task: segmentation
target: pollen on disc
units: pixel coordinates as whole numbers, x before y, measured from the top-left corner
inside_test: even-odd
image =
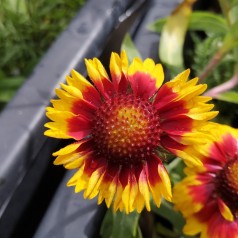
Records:
[[[151,155],[159,143],[160,135],[160,131],[159,116],[151,103],[140,98],[136,98],[130,94],[107,100],[102,105],[97,111],[93,121],[93,133],[92,133],[97,153],[101,154],[110,160],[120,163],[135,163],[139,160],[146,160],[147,157]]]

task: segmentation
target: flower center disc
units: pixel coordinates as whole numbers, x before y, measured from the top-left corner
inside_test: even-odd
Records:
[[[135,163],[139,160],[145,160],[154,150],[159,145],[160,133],[159,116],[151,103],[140,98],[136,98],[132,95],[125,95],[106,100],[101,107],[97,111],[93,122],[94,124],[92,136],[93,136],[96,151],[100,154],[104,156],[109,160],[122,164]]]
[[[235,216],[238,217],[238,159],[234,159],[234,160],[229,161],[223,169],[218,175],[216,181],[216,189],[218,194],[223,200],[230,209]]]

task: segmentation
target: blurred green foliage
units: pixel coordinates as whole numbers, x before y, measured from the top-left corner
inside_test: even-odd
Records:
[[[162,39],[167,38],[159,44],[159,55],[162,62],[168,69],[172,78],[186,68],[191,68],[191,77],[199,76],[200,82],[208,84],[208,90],[206,94],[214,98],[215,109],[221,111],[216,120],[221,123],[225,123],[237,127],[237,122],[238,111],[237,107],[238,101],[238,16],[238,0],[229,1],[219,0],[220,11],[215,12],[215,8],[204,11],[193,10],[190,14],[191,6],[191,0],[184,0],[168,17],[157,20],[148,26],[149,29],[160,34]],[[182,34],[176,28],[183,26],[183,31],[186,31],[186,34]],[[188,23],[184,20],[188,20]]]
[[[9,101],[19,87],[31,72],[34,67],[50,45],[60,32],[65,29],[67,25],[82,5],[84,4],[85,0],[53,0],[49,1],[45,0],[0,0],[0,64],[0,109],[8,101]]]
[[[192,39],[194,43],[194,50],[190,52],[190,58],[193,58],[193,63],[189,66],[193,70],[194,76],[195,76],[199,75],[206,66],[208,64],[208,60],[214,55],[219,47],[222,43],[223,37],[219,34],[214,34],[204,39],[202,39],[195,34],[192,34]],[[211,88],[216,86],[222,83],[226,80],[232,77],[234,68],[235,66],[235,61],[233,56],[231,53],[227,53],[221,60],[219,64],[213,69],[212,73],[207,76],[206,79],[206,83],[208,84],[208,88]]]

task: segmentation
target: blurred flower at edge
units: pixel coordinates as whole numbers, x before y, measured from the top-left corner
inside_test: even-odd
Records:
[[[184,169],[187,177],[179,183],[175,185],[174,189],[173,200],[177,209],[181,211],[185,218],[187,223],[184,227],[184,233],[188,235],[194,235],[201,233],[201,238],[237,238],[238,236],[238,178],[238,130],[224,125],[214,124],[214,129],[210,132],[214,136],[212,141],[202,146],[195,146],[197,151],[197,157],[199,157],[203,163],[203,166],[197,166]]]

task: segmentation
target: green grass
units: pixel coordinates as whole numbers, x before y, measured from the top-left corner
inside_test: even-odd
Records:
[[[76,13],[86,0],[15,0],[0,0],[0,56],[0,109],[11,99],[15,92],[29,75],[34,67],[50,45],[60,32],[64,30]]]

